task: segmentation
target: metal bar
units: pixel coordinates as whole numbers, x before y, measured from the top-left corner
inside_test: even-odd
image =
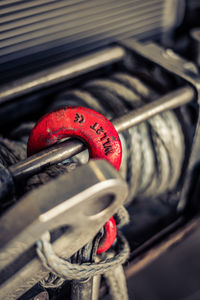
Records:
[[[67,63],[42,71],[30,76],[15,81],[10,84],[4,86],[0,88],[0,104],[5,103],[12,99],[41,89],[57,83],[62,81],[71,79],[75,77],[104,66],[110,63],[113,63],[120,60],[124,58],[125,52],[120,46],[115,46],[85,56],[71,61]]]
[[[67,226],[68,230],[66,233],[66,246],[68,249],[65,253],[66,257],[69,257],[84,245],[89,242],[123,202],[128,192],[127,185],[121,178],[118,172],[107,162],[103,160],[90,160],[89,163],[78,168],[71,173],[67,173],[26,195],[17,203],[6,212],[0,219],[1,244],[0,245],[0,271],[13,262],[36,242],[45,232],[50,231],[63,226]],[[0,272],[0,285],[3,276]],[[102,201],[105,197],[109,201]],[[66,181],[69,187],[66,190]],[[14,216],[17,216],[18,222]]]
[[[0,220],[0,230],[3,234],[1,239],[3,247],[0,252],[0,271],[1,299],[16,299],[49,273],[41,264],[35,252],[35,248],[34,244],[40,237],[44,233],[63,226],[67,226],[67,232],[52,243],[57,254],[68,258],[69,257],[91,240],[105,223],[117,210],[123,204],[128,192],[127,185],[116,170],[108,163],[103,160],[91,160],[89,163],[78,168],[71,173],[65,174],[28,194],[9,210]],[[68,182],[69,188],[66,190],[66,182]],[[14,220],[16,215],[18,216],[18,221]],[[77,187],[77,182],[81,183]],[[101,200],[107,198],[108,201]]]
[[[56,145],[46,149],[36,154],[29,157],[25,160],[19,162],[19,163],[12,165],[9,169],[13,176],[16,181],[17,181],[25,177],[27,177],[40,171],[45,167],[56,164],[70,157],[79,153],[85,149],[85,147],[83,143],[79,140],[78,140],[71,139],[67,141]]]
[[[189,87],[183,87],[171,92],[157,100],[145,105],[138,109],[129,112],[123,116],[113,120],[113,124],[118,132],[119,133],[129,128],[139,124],[143,122],[157,114],[163,112],[167,110],[173,109],[190,102],[194,99],[195,93],[193,89]],[[58,163],[72,156],[81,152],[85,148],[82,142],[78,140],[71,140],[44,150],[39,153],[32,156],[21,162],[10,167],[9,169],[15,179],[18,180],[25,177],[38,172],[44,167]]]
[[[118,132],[119,133],[127,129],[139,124],[156,115],[157,114],[164,112],[164,111],[173,109],[190,102],[194,99],[195,94],[193,89],[189,87],[183,87],[171,92],[157,100],[145,105],[140,108],[136,110],[134,110],[126,114],[125,115],[114,120],[112,122]]]

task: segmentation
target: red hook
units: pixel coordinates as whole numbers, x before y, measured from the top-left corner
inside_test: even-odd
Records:
[[[88,108],[68,106],[49,113],[42,117],[34,127],[29,137],[27,149],[28,156],[32,155],[47,147],[54,144],[59,140],[66,137],[78,137],[85,143],[89,150],[90,158],[104,159],[111,163],[118,171],[120,167],[122,156],[122,149],[120,140],[117,132],[111,122],[102,115],[95,111]],[[105,231],[105,235],[100,243],[97,254],[104,252],[110,248],[116,237],[116,224],[112,216],[109,221],[104,225]]]

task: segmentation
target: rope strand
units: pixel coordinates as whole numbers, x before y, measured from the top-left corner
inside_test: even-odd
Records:
[[[57,256],[54,251],[50,243],[50,236],[47,232],[47,234],[43,235],[41,239],[37,243],[37,253],[43,264],[46,268],[48,270],[57,276],[69,280],[74,280],[72,279],[80,280],[97,275],[101,275],[110,270],[116,266],[123,264],[128,259],[129,255],[129,247],[128,243],[125,238],[121,233],[118,234],[117,243],[119,250],[117,250],[115,256],[111,258],[106,258],[98,262],[88,262],[80,264],[73,264],[66,260]]]

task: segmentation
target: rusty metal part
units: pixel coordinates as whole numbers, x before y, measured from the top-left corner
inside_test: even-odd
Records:
[[[113,124],[116,129],[119,133],[129,128],[139,124],[143,122],[157,114],[170,109],[173,109],[191,102],[195,97],[195,92],[192,88],[188,86],[189,87],[183,87],[171,92],[166,95],[155,101],[145,105],[142,107],[127,113],[123,116],[119,118],[113,120]],[[84,150],[85,148],[84,144],[80,141],[76,140],[70,140],[57,145],[53,146],[49,149],[44,150],[14,165],[9,168],[15,180],[19,180],[27,176],[29,176],[40,171],[44,167],[58,163]]]

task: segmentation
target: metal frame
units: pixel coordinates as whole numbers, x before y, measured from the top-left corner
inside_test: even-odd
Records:
[[[198,69],[192,62],[189,62],[179,56],[170,49],[166,50],[159,46],[154,43],[150,43],[142,44],[130,39],[122,41],[118,43],[123,46],[126,50],[130,51],[132,55],[135,55],[141,59],[151,64],[158,66],[164,70],[164,71],[176,76],[185,85],[192,87],[196,95],[196,101],[199,107],[200,101],[200,78],[199,74]],[[200,151],[200,110],[199,108],[198,117],[198,121],[196,127],[195,133],[187,167],[184,177],[184,181],[179,203],[178,207],[178,211],[181,212],[188,206],[187,199],[189,198],[191,182],[193,178],[193,172],[196,165],[200,159],[199,155]],[[193,205],[190,202],[189,205]]]
[[[155,64],[170,73],[178,77],[186,87],[181,88],[181,91],[175,91],[175,98],[171,97],[172,94],[165,96],[152,104],[148,105],[137,111],[132,112],[132,120],[130,126],[130,114],[126,120],[121,121],[121,126],[119,119],[113,121],[114,124],[119,131],[135,125],[167,109],[171,109],[190,102],[196,94],[196,101],[200,102],[200,81],[194,65],[190,64],[186,61],[181,59],[172,52],[163,49],[153,44],[143,45],[131,40],[125,41],[118,41],[123,50],[119,47],[116,48],[120,55],[115,61],[119,60],[124,58],[124,49],[133,55],[138,56],[149,63]],[[142,268],[156,259],[185,235],[198,226],[200,222],[198,218],[190,222],[189,220],[191,216],[187,214],[186,205],[190,190],[192,174],[199,159],[197,154],[200,153],[200,117],[197,126],[187,170],[185,176],[185,180],[181,195],[181,199],[179,207],[179,211],[181,215],[176,221],[146,242],[133,252],[131,256],[131,262],[126,271],[127,276],[130,276],[141,270]],[[59,146],[63,155],[64,151],[67,158],[72,154],[76,154],[82,150],[82,145],[78,143],[76,146],[77,148],[73,153],[72,149],[76,144],[70,146],[64,150],[64,146]],[[28,88],[29,89],[24,89],[22,94],[11,93],[8,98],[1,98],[6,101],[16,96],[31,92],[33,90]],[[14,175],[17,174],[22,174],[22,172],[18,165],[10,168],[11,173],[16,177],[21,175]],[[58,150],[53,149],[47,161],[48,165],[52,159],[52,153]],[[61,77],[60,80],[65,80],[69,77]],[[37,170],[39,170],[41,166],[40,162]],[[195,202],[191,201],[190,206]],[[186,93],[190,93],[187,98]],[[162,108],[164,103],[166,108]],[[124,127],[126,121],[128,125]],[[71,154],[66,154],[68,150]],[[113,61],[106,60],[108,63]],[[89,71],[86,68],[84,72]],[[185,95],[185,101],[182,100]],[[177,97],[178,96],[179,100],[177,103]],[[102,65],[106,65],[104,61]],[[92,67],[93,71],[96,67]],[[78,71],[75,75],[80,73]],[[44,87],[40,85],[39,88]]]
[[[199,184],[199,167],[197,171],[195,167],[197,166],[200,160],[200,108],[198,114],[198,121],[196,127],[187,168],[185,172],[184,181],[180,196],[180,201],[178,207],[179,216],[177,220],[162,230],[132,252],[129,264],[126,269],[126,274],[127,278],[135,274],[164,254],[169,248],[184,241],[184,237],[200,226],[199,208],[196,199],[199,195],[198,182]],[[125,41],[120,41],[119,44],[124,47],[131,55],[135,55],[149,64],[150,63],[158,66],[167,72],[178,77],[184,85],[191,86],[196,95],[196,103],[200,104],[200,77],[198,73],[198,70],[194,64],[181,58],[171,50],[165,50],[157,45],[150,43],[143,45],[133,40],[127,40]],[[194,182],[194,172],[196,177]],[[191,185],[193,190],[191,192]]]
[[[171,92],[157,100],[148,104],[147,104],[140,108],[129,112],[122,116],[118,118],[113,120],[112,122],[118,133],[122,132],[125,130],[141,123],[153,116],[167,110],[176,108],[182,105],[189,103],[194,99],[195,93],[191,87],[183,87]],[[85,149],[84,145],[81,141],[77,140],[71,140],[67,141],[40,152],[30,157],[23,161],[11,166],[9,169],[12,175],[16,181],[28,176],[32,175],[38,172],[44,168],[44,167],[58,163],[74,155],[79,153]]]

